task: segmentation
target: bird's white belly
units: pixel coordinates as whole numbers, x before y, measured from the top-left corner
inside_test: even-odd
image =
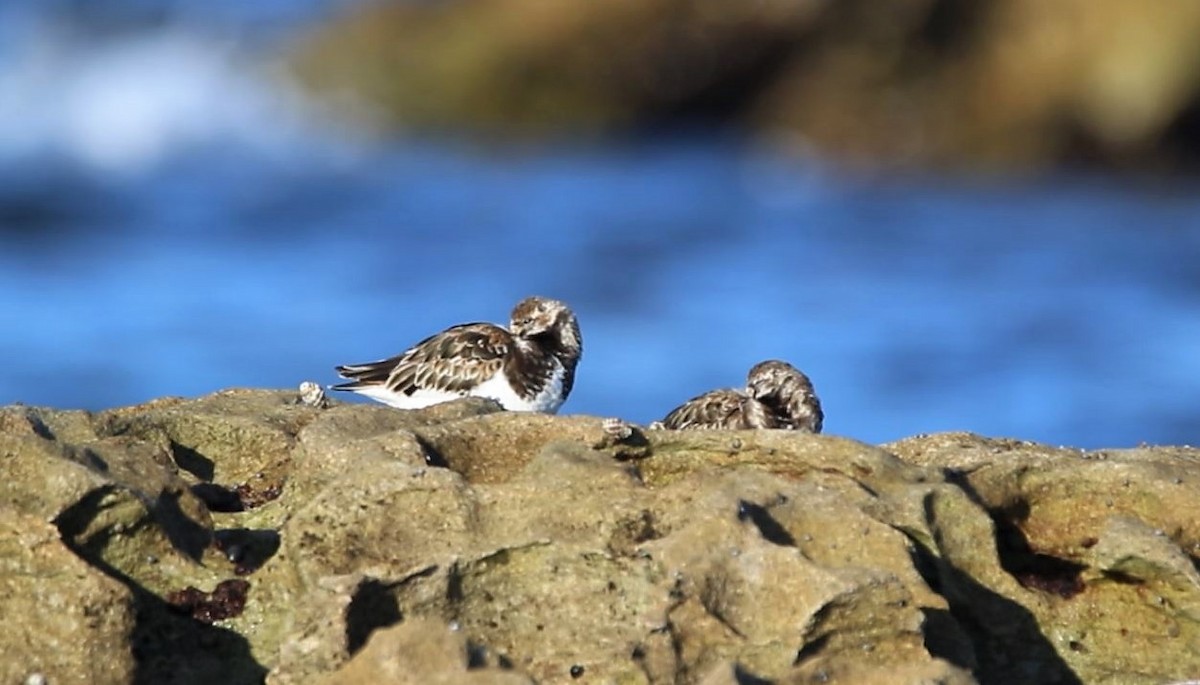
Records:
[[[390,406],[402,409],[418,409],[466,396],[463,394],[421,389],[409,395],[391,390],[381,385],[372,385],[353,389],[355,393],[365,396]]]
[[[519,395],[502,372],[471,390],[470,395],[496,399],[507,411],[528,411],[555,414],[564,402],[562,395],[562,384],[564,370],[560,363],[556,365],[544,388],[533,396],[528,398]]]
[[[425,389],[419,389],[411,395],[396,392],[381,386],[370,386],[354,389],[357,393],[394,407],[402,409],[418,409],[467,396],[477,396],[495,399],[508,411],[528,411],[555,414],[564,402],[562,394],[564,370],[561,364],[556,365],[545,387],[531,398],[522,397],[515,391],[502,371],[486,381],[476,386],[467,392],[459,393]]]

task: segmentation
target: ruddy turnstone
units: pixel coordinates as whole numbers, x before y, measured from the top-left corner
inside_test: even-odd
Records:
[[[714,390],[691,399],[670,412],[662,421],[655,424],[667,429],[681,430],[692,429],[783,429],[819,433],[823,423],[823,413],[819,401],[807,376],[786,362],[771,360],[754,365],[748,373],[746,388]]]
[[[802,372],[790,364],[777,360],[767,360],[756,365],[749,370],[747,389],[751,395],[770,408],[781,424],[780,428],[815,433],[821,433],[824,416],[820,401],[809,378]]]
[[[419,408],[467,396],[495,398],[506,410],[556,413],[571,391],[582,348],[580,329],[574,313],[561,301],[540,297],[528,297],[513,307],[509,329],[490,323],[468,323],[454,326],[423,340],[401,354],[381,361],[335,367],[338,374],[352,381],[333,386],[335,390],[353,391],[385,404],[404,409]]]

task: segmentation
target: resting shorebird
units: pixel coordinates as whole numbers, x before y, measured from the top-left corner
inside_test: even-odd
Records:
[[[506,410],[556,413],[571,391],[582,348],[580,330],[574,313],[562,302],[542,297],[529,297],[519,302],[512,311],[509,329],[489,323],[473,323],[457,325],[423,340],[398,356],[376,362],[335,367],[339,375],[353,380],[332,387],[336,390],[353,391],[392,406],[405,409],[419,408],[467,396],[495,398]]]
[[[771,360],[756,364],[748,373],[746,388],[714,390],[691,399],[670,412],[663,420],[651,426],[677,430],[698,429],[783,429],[819,433],[823,423],[823,414],[819,400],[808,377],[786,362]]]
[[[775,360],[768,360],[755,365],[748,373],[747,391],[760,402],[769,407],[780,423],[780,428],[815,433],[821,433],[824,416],[819,399],[809,378],[802,372],[786,362]]]

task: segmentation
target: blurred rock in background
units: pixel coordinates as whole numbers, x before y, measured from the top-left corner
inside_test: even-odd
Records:
[[[768,136],[796,137],[833,157],[869,164],[1017,169],[1081,164],[1156,170],[1195,168],[1200,150],[1200,5],[1167,0],[1132,3],[1116,0],[910,0],[899,2],[776,0],[752,3],[666,0],[629,0],[590,4],[519,0],[467,0],[449,3],[390,3],[362,6],[317,31],[298,48],[293,66],[316,92],[359,98],[377,121],[394,127],[454,131],[465,128],[490,136],[628,132],[659,124],[701,121],[747,127]]]

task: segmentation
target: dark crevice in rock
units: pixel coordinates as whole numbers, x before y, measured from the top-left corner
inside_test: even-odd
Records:
[[[925,607],[921,609],[923,616],[922,632],[925,646],[931,655],[972,671],[977,665],[971,642],[962,626],[950,610],[944,610]],[[910,538],[909,552],[914,568],[933,592],[944,595],[937,557],[927,548]]]
[[[279,550],[282,538],[277,531],[268,529],[258,530],[237,528],[214,531],[214,542],[217,547],[235,567],[235,572],[239,575],[247,575],[256,571]]]
[[[817,655],[824,647],[830,637],[829,635],[824,635],[807,642],[799,649],[793,662],[793,666],[797,666],[809,659]]]
[[[87,529],[91,522],[110,505],[105,501],[112,493],[126,492],[141,502],[174,549],[194,561],[199,561],[213,539],[209,529],[188,517],[180,507],[178,501],[181,493],[164,490],[155,498],[149,498],[131,489],[112,484],[93,489],[77,502],[60,513],[55,522],[64,538],[74,540]],[[114,532],[105,530],[92,535],[87,544],[88,549],[103,549]]]
[[[354,595],[350,597],[350,604],[346,609],[346,646],[352,656],[365,645],[373,632],[384,627],[394,626],[404,620],[404,616],[400,609],[400,604],[392,592],[396,584],[380,582],[373,578],[367,578],[354,589]]]
[[[910,537],[909,554],[913,567],[933,592],[940,594],[942,593],[941,579],[939,574],[937,558],[924,546],[918,543]]]
[[[132,637],[133,653],[138,665],[134,685],[155,685],[168,682],[180,685],[207,685],[213,683],[262,683],[265,679],[268,669],[254,659],[248,641],[236,632],[198,620],[190,615],[180,615],[174,607],[151,593],[135,585],[134,604],[137,621]]]
[[[61,453],[63,457],[90,470],[102,475],[106,475],[109,470],[109,466],[106,460],[95,450],[89,447],[84,447],[63,443],[59,443],[61,447]]]
[[[215,462],[194,449],[172,440],[169,444],[172,459],[179,468],[191,474],[201,481],[210,482],[215,478]]]
[[[737,685],[773,685],[774,681],[760,677],[750,672],[740,664],[735,664],[734,669],[734,678]]]
[[[1028,503],[1022,500],[1011,507],[987,511],[995,524],[997,550],[1002,568],[1013,576],[1024,587],[1054,594],[1065,599],[1073,598],[1085,589],[1081,575],[1085,565],[1034,552],[1019,525],[1028,517]]]
[[[872,498],[878,498],[881,494],[860,479],[869,476],[870,472],[862,472],[858,469],[854,470],[859,473],[857,477],[851,477],[850,479],[856,487]],[[832,470],[825,470],[825,472],[837,476],[846,477],[846,474]]]
[[[348,652],[352,655],[361,649],[375,630],[392,626],[401,622],[403,618],[398,601],[393,591],[397,585],[383,582],[369,577],[361,582],[355,590],[346,611],[346,634]]]
[[[986,505],[969,480],[970,471],[958,470],[944,467],[941,471],[944,481],[957,487],[967,496],[970,501],[983,509],[987,509]]]
[[[646,662],[646,649],[642,642],[634,645],[630,652],[629,656],[630,660],[634,662],[646,682],[653,682],[652,678],[652,674]]]
[[[936,585],[949,606],[949,616],[932,614],[934,621],[925,625],[927,647],[931,653],[945,658],[952,663],[976,664],[970,668],[981,685],[1007,685],[1014,682],[1035,682],[1062,685],[1082,685],[1082,681],[1070,668],[1043,634],[1033,614],[1019,604],[983,585],[910,535],[915,554],[925,559],[919,567],[927,573],[934,569],[937,577]],[[937,521],[928,498],[926,506],[928,521]],[[960,637],[969,641],[969,647]]]
[[[244,512],[246,508],[237,492],[228,487],[210,482],[203,482],[189,486],[192,493],[205,504],[211,512],[228,513]]]
[[[450,467],[449,463],[437,448],[430,442],[417,433],[413,433],[415,438],[422,451],[426,463],[430,466],[449,469]]]
[[[183,511],[178,502],[184,492],[163,490],[149,507],[151,513],[160,526],[173,547],[194,561],[199,562],[205,549],[212,543],[212,533],[208,528],[193,520]]]
[[[796,542],[793,536],[775,519],[771,515],[766,507],[744,500],[739,500],[737,516],[739,520],[744,521],[748,520],[752,522],[765,540],[777,545],[784,546],[796,547]]]
[[[673,657],[676,664],[687,664],[684,653],[684,640],[677,625],[672,621],[668,621],[665,628],[670,638],[670,643]],[[681,676],[686,675],[686,668],[684,673],[678,674]]]
[[[448,604],[452,607],[456,607],[458,603],[463,600],[464,594],[462,585],[463,577],[457,563],[450,565],[447,574],[447,585],[446,596]]]
[[[1070,599],[1082,593],[1085,587],[1081,574],[1085,566],[1046,555],[1035,554],[1029,557],[1021,559],[1018,566],[1009,570],[1023,587],[1056,595],[1064,599]]]
[[[120,489],[115,485],[109,484],[92,490],[79,500],[65,509],[55,518],[54,523],[63,539],[69,546],[75,543],[77,537],[85,531],[91,522],[105,507],[103,500]],[[73,551],[82,556],[79,549],[72,547]],[[89,563],[93,563],[92,559],[85,558]]]
[[[56,440],[57,438],[53,432],[37,413],[36,410],[30,409],[25,412],[25,417],[31,428],[36,435],[47,440]]]
[[[404,620],[405,611],[401,609],[399,597],[405,587],[410,583],[433,576],[439,570],[435,564],[421,569],[396,581],[385,581],[374,578],[364,578],[353,591],[345,614],[347,648],[351,656],[365,646],[370,637],[376,630],[393,626],[400,623]]]
[[[119,488],[106,486],[90,493],[55,519],[64,545],[85,562],[127,587],[131,593],[135,624],[130,637],[131,651],[136,663],[133,685],[157,685],[163,683],[178,685],[208,685],[212,683],[262,683],[269,670],[254,659],[248,641],[236,632],[198,620],[191,615],[181,615],[177,608],[153,593],[86,547],[77,542],[77,536],[84,532],[100,509],[103,500]]]
[[[1023,587],[1053,594],[1065,599],[1075,597],[1086,589],[1081,575],[1086,566],[1071,561],[1040,553],[1033,550],[1021,527],[1022,523],[1028,519],[1030,508],[1027,500],[1020,499],[1007,503],[1003,508],[987,507],[982,499],[970,484],[965,475],[959,472],[947,471],[947,480],[962,489],[973,502],[986,512],[994,524],[996,549],[1002,568],[1016,579]]]
[[[489,651],[484,644],[469,639],[466,646],[467,656],[467,669],[471,670],[487,668],[490,664]]]
[[[1102,573],[1105,578],[1114,582],[1121,584],[1135,586],[1140,586],[1145,584],[1143,580],[1122,572],[1113,570],[1104,570]]]
[[[469,638],[466,642],[467,662],[467,670],[493,669],[512,670],[515,666],[511,659],[488,647],[485,643]]]
[[[1074,673],[1042,632],[1034,616],[1025,608],[980,584],[964,572],[947,565],[945,573],[952,578],[946,582],[953,590],[946,595],[950,605],[950,613],[969,639],[978,663],[973,673],[982,685],[1007,685],[1014,682],[1056,683],[1062,685],[1083,685],[1083,681]]]
[[[746,637],[725,615],[720,606],[720,596],[723,590],[721,581],[711,577],[707,577],[697,599],[698,599],[705,612],[731,633],[742,639]]]
[[[922,608],[923,620],[922,629],[925,647],[933,657],[943,659],[963,669],[974,670],[977,666],[977,661],[969,638],[962,626],[949,610]]]
[[[253,509],[278,498],[282,493],[283,485],[276,483],[260,486],[244,483],[232,488],[227,486],[209,482],[193,484],[190,489],[197,498],[204,502],[210,511],[225,513],[237,513]]]

